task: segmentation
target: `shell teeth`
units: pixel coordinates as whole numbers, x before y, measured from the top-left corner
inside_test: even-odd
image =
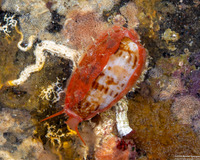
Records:
[[[134,84],[134,88],[139,88],[137,85],[142,82],[144,81],[145,75],[149,69],[153,68],[152,67],[148,67],[150,59],[151,59],[153,58],[148,55],[147,56],[147,59],[146,60],[144,69],[141,74],[140,78],[137,80],[135,86]],[[147,55],[148,53],[148,51],[146,50]]]

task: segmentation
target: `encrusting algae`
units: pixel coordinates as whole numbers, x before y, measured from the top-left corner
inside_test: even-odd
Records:
[[[172,158],[176,155],[192,155],[197,156],[200,152],[200,141],[197,136],[190,127],[186,125],[182,125],[176,121],[171,112],[171,107],[172,101],[168,100],[169,101],[162,101],[154,102],[153,99],[141,97],[140,95],[136,95],[134,99],[129,101],[129,109],[128,116],[130,125],[135,131],[134,139],[135,139],[136,146],[145,151],[149,159],[165,159]]]

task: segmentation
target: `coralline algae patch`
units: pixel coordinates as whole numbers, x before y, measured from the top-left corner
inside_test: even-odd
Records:
[[[200,53],[198,50],[198,52],[191,54],[188,60],[191,66],[193,66],[195,69],[191,71],[188,75],[184,77],[185,81],[185,87],[186,85],[188,89],[190,94],[196,97],[196,98],[200,98],[200,78],[199,80],[200,74],[200,69],[199,71],[200,65]]]
[[[44,160],[46,159],[53,160],[57,159],[57,156],[50,152],[46,150],[44,150],[42,142],[34,139],[32,136],[34,129],[35,129],[33,125],[32,127],[31,116],[28,111],[24,110],[14,109],[5,108],[0,104],[1,109],[0,116],[0,158],[4,160],[10,160],[31,159],[37,159]]]
[[[183,96],[177,97],[172,105],[172,109],[171,107],[172,112],[175,116],[175,118],[177,118],[181,124],[186,124],[192,126],[195,131],[198,131],[199,129],[199,125],[195,125],[200,121],[199,117],[200,107],[200,100],[194,97],[194,96],[189,95],[185,95]]]
[[[140,149],[145,151],[149,159],[167,159],[172,158],[176,155],[195,155],[197,156],[200,152],[200,141],[197,136],[189,126],[185,126],[178,123],[173,117],[171,111],[171,107],[172,101],[155,102],[150,98],[145,98],[138,95],[131,101],[129,101],[129,109],[128,116],[131,127],[135,129],[135,133],[134,137],[136,144]]]
[[[155,68],[150,69],[149,72],[149,78],[146,82],[151,90],[151,96],[156,100],[160,100],[173,99],[173,98],[176,94],[185,93],[187,92],[187,88],[185,84],[187,79],[186,78],[191,72],[191,71],[195,68],[188,63],[189,55],[187,54],[181,54],[183,55],[167,57],[162,57],[158,59],[154,67]]]

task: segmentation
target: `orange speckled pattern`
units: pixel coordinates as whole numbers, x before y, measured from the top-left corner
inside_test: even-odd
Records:
[[[82,101],[81,101],[73,107],[73,110],[79,115],[83,118],[87,118],[88,116],[94,112],[99,111],[100,111],[108,106],[111,102],[115,100],[126,87],[126,85],[134,72],[138,65],[139,54],[137,45],[128,38],[123,38],[120,44],[118,51],[111,55],[107,64],[104,68],[103,70],[93,82],[91,87],[89,91]]]
[[[67,88],[66,95],[64,112],[71,117],[78,118],[79,116],[80,121],[92,118],[92,117],[101,112],[109,108],[125,95],[132,86],[137,80],[141,74],[144,68],[146,58],[146,54],[145,50],[139,42],[139,37],[134,30],[129,30],[126,28],[115,26],[105,33],[97,40],[95,44],[91,46],[85,54],[80,61],[78,66],[72,75]],[[130,51],[129,43],[131,43],[134,51]],[[126,60],[121,66],[120,58]],[[115,65],[106,66],[109,61]],[[113,97],[106,101],[108,95]],[[103,77],[107,77],[102,79],[101,83],[97,82]],[[123,78],[128,76],[128,78],[124,82]],[[112,89],[109,89],[106,85],[112,86]],[[109,70],[111,75],[106,75]],[[92,90],[99,91],[95,93],[90,93],[94,91]],[[118,87],[118,91],[115,91],[115,87]],[[117,83],[112,85],[108,83]],[[116,59],[118,62],[114,63]],[[129,72],[130,69],[133,72]],[[122,84],[116,85],[122,82]]]

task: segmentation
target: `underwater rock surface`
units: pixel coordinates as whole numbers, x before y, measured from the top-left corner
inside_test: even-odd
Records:
[[[171,1],[161,0],[98,0],[94,1],[88,0],[14,0],[0,1],[0,130],[0,160],[19,160],[24,159],[39,160],[48,159],[52,160],[79,159],[114,159],[118,158],[129,159],[179,159],[185,156],[196,157],[200,156],[200,62],[200,15],[200,4],[198,0],[175,0]],[[101,32],[116,24],[131,29],[135,29],[140,36],[141,42],[147,50],[150,56],[147,72],[127,95],[116,105],[126,106],[121,111],[122,118],[118,116],[119,112],[114,106],[107,111],[96,116],[90,120],[82,122],[79,126],[80,134],[86,142],[86,146],[81,142],[76,133],[64,123],[69,117],[62,115],[41,123],[39,121],[63,109],[66,85],[75,66],[80,58]],[[131,134],[125,137],[121,137],[118,127],[119,122],[123,122],[132,129]]]

